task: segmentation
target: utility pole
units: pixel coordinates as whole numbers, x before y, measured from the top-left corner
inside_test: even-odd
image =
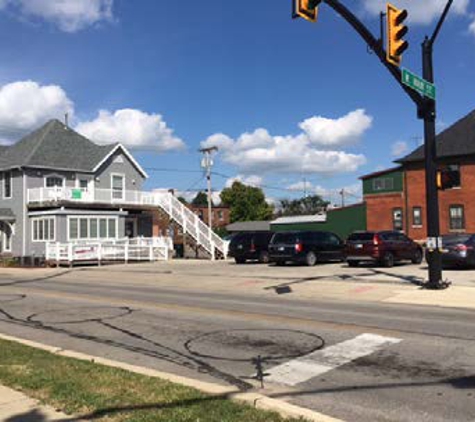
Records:
[[[345,192],[344,188],[339,192],[341,196],[341,207],[343,208],[345,205]]]
[[[214,147],[204,148],[198,150],[203,154],[203,158],[201,162],[201,167],[205,169],[206,173],[207,183],[208,211],[208,225],[212,230],[212,208],[211,185],[211,169],[213,165],[213,161],[211,155],[213,151],[217,151],[218,149],[215,145]]]

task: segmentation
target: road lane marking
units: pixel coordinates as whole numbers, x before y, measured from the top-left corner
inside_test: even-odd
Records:
[[[309,380],[350,362],[354,360],[371,354],[381,349],[386,346],[399,343],[402,340],[397,338],[365,333],[354,338],[320,350],[287,362],[265,371],[268,375],[265,381],[290,386],[294,386]]]

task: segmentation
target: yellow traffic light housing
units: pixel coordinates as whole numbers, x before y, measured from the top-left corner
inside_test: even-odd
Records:
[[[316,22],[317,17],[318,13],[318,6],[322,0],[293,0],[293,18],[301,17],[307,20],[312,22]]]
[[[402,54],[409,46],[408,42],[402,39],[408,33],[408,27],[402,23],[407,18],[408,14],[407,10],[403,9],[403,10],[397,8],[388,2],[387,7],[387,61],[397,66],[400,66]]]

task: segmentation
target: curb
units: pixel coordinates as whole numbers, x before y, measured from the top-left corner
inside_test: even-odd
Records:
[[[103,358],[57,347],[0,333],[0,339],[19,343],[31,347],[43,350],[57,355],[91,362],[125,370],[131,372],[151,377],[163,379],[174,383],[193,388],[207,394],[214,395],[226,395],[229,399],[234,401],[248,404],[258,409],[273,411],[286,418],[298,418],[300,417],[313,422],[345,422],[341,420],[333,418],[315,411],[291,404],[281,400],[270,398],[262,394],[249,392],[243,393],[236,388],[197,380],[152,369]]]

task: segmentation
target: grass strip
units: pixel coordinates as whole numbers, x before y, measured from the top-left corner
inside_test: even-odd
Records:
[[[223,397],[210,396],[191,388],[172,383],[167,381],[93,363],[56,355],[11,341],[0,340],[0,384],[12,388],[70,415],[77,415],[79,419],[86,420],[114,422],[128,421],[133,422],[183,422],[187,421],[202,422],[268,422],[297,421],[297,419],[285,419],[276,413],[260,410],[244,404],[235,403]]]

